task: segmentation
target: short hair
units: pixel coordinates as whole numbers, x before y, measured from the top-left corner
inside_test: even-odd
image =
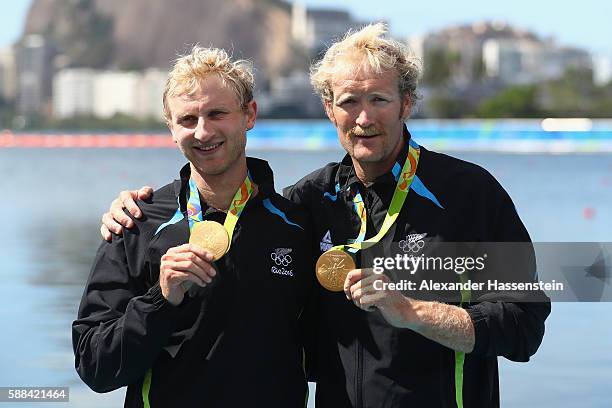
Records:
[[[168,98],[191,93],[196,91],[201,80],[211,74],[218,74],[224,83],[234,90],[242,109],[246,109],[247,105],[253,98],[253,91],[255,82],[252,65],[248,60],[239,60],[233,61],[225,50],[217,48],[203,48],[197,45],[192,48],[190,53],[178,57],[175,61],[172,69],[168,75],[163,95],[163,115],[168,124],[171,120],[171,115],[168,103]]]
[[[317,94],[322,98],[323,102],[329,102],[333,100],[332,82],[335,75],[347,67],[339,60],[359,58],[362,62],[355,69],[370,69],[379,74],[386,70],[395,69],[398,74],[400,95],[408,95],[413,105],[418,98],[416,91],[418,80],[421,74],[421,61],[411,51],[407,45],[394,40],[382,37],[388,32],[386,24],[381,23],[370,24],[355,32],[351,31],[347,32],[343,38],[329,47],[321,60],[313,64],[310,71],[311,82]]]

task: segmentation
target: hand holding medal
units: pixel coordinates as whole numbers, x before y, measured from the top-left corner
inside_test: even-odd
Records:
[[[212,282],[217,273],[212,264],[213,256],[211,252],[198,246],[190,244],[183,244],[169,249],[161,258],[160,267],[159,283],[162,294],[167,301],[174,305],[180,304],[184,298],[185,288],[187,284],[191,285],[195,284],[201,286],[205,286]]]

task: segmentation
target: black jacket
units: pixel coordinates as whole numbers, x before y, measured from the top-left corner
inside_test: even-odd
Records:
[[[455,352],[408,329],[400,329],[390,326],[378,311],[368,313],[357,308],[340,292],[334,293],[319,287],[319,346],[316,373],[317,386],[316,403],[318,408],[369,407],[457,407],[455,389]],[[510,197],[490,174],[480,167],[421,147],[421,154],[415,179],[396,223],[381,242],[386,248],[412,234],[426,234],[426,240],[453,242],[530,242],[529,236],[517,214]],[[477,299],[465,306],[474,324],[476,339],[474,351],[466,355],[463,367],[463,407],[499,407],[497,355],[516,361],[528,361],[540,345],[544,331],[544,322],[551,309],[546,297],[543,303],[481,302]],[[360,221],[353,207],[352,197],[358,189],[363,196],[368,218],[366,237],[371,237],[379,232],[397,182],[392,172],[379,177],[371,187],[365,188],[355,176],[350,157],[346,156],[341,163],[331,163],[307,176],[285,191],[285,196],[307,207],[313,216],[315,242],[319,255],[333,245],[343,244],[358,236]],[[406,145],[396,161],[401,168],[406,157],[409,133],[405,130]]]
[[[126,230],[123,236],[114,236],[111,243],[103,242],[98,250],[73,327],[73,345],[78,375],[96,392],[106,392],[128,385],[125,407],[143,407],[146,398],[152,407],[225,407],[259,406],[272,407],[303,407],[308,394],[303,365],[302,333],[299,318],[310,296],[314,277],[310,244],[311,240],[308,220],[297,206],[275,193],[270,168],[262,160],[248,159],[248,168],[259,189],[258,194],[248,202],[235,228],[230,251],[215,264],[219,272],[210,286],[193,290],[178,307],[173,306],[162,296],[159,284],[160,258],[169,248],[188,242],[189,228],[185,215],[188,193],[189,165],[182,169],[180,179],[156,191],[150,201],[138,203],[144,215],[132,230]],[[225,214],[208,209],[203,218],[223,222]]]

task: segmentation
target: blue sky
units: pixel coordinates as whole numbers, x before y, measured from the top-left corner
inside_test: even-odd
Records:
[[[18,38],[22,31],[30,1],[28,0],[15,0],[13,1],[9,1],[3,2],[0,14],[0,47],[4,47],[10,44]]]
[[[531,30],[543,36],[552,36],[564,45],[573,45],[585,48],[595,53],[612,55],[612,25],[607,21],[612,15],[612,2],[605,0],[582,0],[578,2],[567,2],[547,0],[469,0],[463,1],[441,0],[422,0],[418,1],[380,0],[373,1],[357,0],[302,0],[305,5],[318,7],[327,6],[348,9],[361,20],[370,20],[385,19],[390,23],[392,33],[397,36],[406,36],[426,33],[450,24],[467,23],[487,19],[492,19],[508,22],[520,28]],[[3,2],[0,17],[0,47],[8,45],[20,36],[30,0],[12,0]]]

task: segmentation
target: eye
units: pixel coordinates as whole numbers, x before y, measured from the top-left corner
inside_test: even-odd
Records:
[[[337,105],[342,107],[343,106],[348,106],[355,103],[355,100],[352,98],[345,98],[347,99],[340,100],[337,104]]]
[[[373,99],[373,101],[377,103],[382,102],[388,102],[388,100],[387,99],[380,96],[375,96]]]
[[[214,111],[210,111],[208,115],[210,118],[217,119],[224,117],[227,113],[226,111],[218,110],[212,110]]]
[[[185,115],[178,118],[178,123],[183,126],[185,127],[189,127],[193,126],[197,124],[198,118],[194,115]]]

